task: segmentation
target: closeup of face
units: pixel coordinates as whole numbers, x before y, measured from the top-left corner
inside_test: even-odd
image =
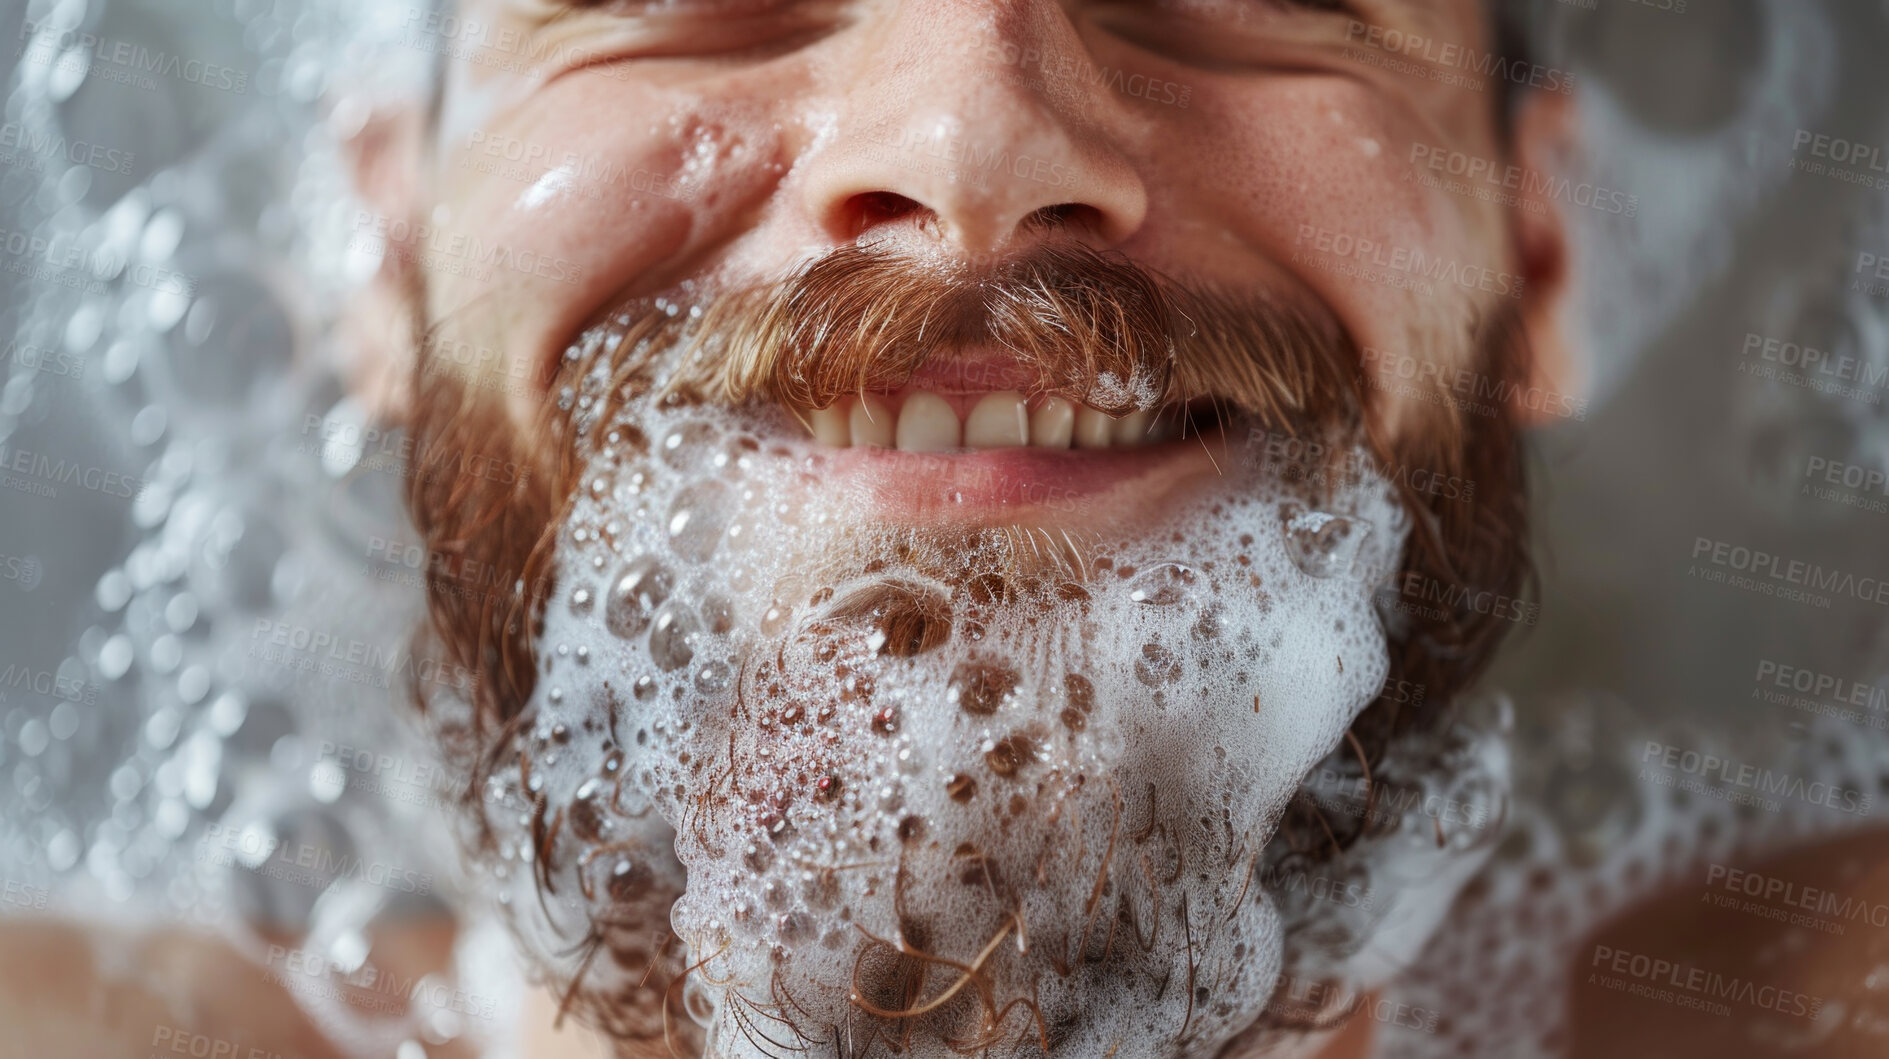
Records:
[[[432,549],[495,569],[516,593],[472,598],[435,577],[429,638],[482,679],[472,702],[425,702],[448,748],[481,774],[466,841],[526,951],[571,1011],[626,1041],[722,1055],[1259,1055],[1319,1020],[1273,1003],[1284,974],[1306,958],[1266,881],[1279,853],[1335,857],[1358,837],[1358,820],[1308,815],[1294,799],[1309,771],[1337,747],[1383,769],[1399,736],[1437,725],[1487,661],[1527,577],[1518,432],[1526,393],[1562,384],[1556,317],[1566,269],[1554,204],[1451,176],[1551,164],[1557,106],[1508,83],[1488,13],[1476,0],[667,0],[468,0],[427,27],[451,45],[408,195],[383,227],[391,281],[417,330],[402,405],[419,443],[410,506]]]

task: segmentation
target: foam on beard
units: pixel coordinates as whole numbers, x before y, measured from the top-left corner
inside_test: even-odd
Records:
[[[951,538],[858,526],[804,449],[780,445],[781,413],[670,406],[639,398],[611,422],[587,424],[597,446],[560,539],[559,587],[545,613],[541,673],[519,759],[497,771],[489,794],[501,840],[494,875],[525,947],[599,1007],[654,1004],[635,961],[599,959],[581,942],[602,931],[659,930],[664,908],[686,950],[685,1010],[706,1028],[710,1055],[855,1054],[879,1036],[918,1056],[1004,1040],[1068,1055],[1210,1055],[1255,1020],[1274,990],[1283,957],[1281,918],[1256,869],[1288,799],[1381,686],[1388,664],[1372,590],[1396,564],[1407,525],[1386,484],[1373,478],[1332,488],[1282,482],[1237,438],[1223,481],[1164,512],[1134,539],[1088,540],[1073,554],[1049,536],[996,531]]]

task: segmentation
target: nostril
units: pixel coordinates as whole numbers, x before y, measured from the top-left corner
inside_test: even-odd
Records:
[[[1023,229],[1071,233],[1098,233],[1105,227],[1105,218],[1101,210],[1088,204],[1070,202],[1041,207],[1035,210],[1026,217],[1022,225]]]
[[[928,215],[930,210],[914,199],[889,191],[874,191],[855,195],[847,201],[846,212],[854,237],[880,225]]]

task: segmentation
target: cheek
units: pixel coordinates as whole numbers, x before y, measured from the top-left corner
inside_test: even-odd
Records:
[[[1390,89],[1343,77],[1300,78],[1221,92],[1198,92],[1185,120],[1155,131],[1154,158],[1200,158],[1203,164],[1151,166],[1173,182],[1157,200],[1167,202],[1176,228],[1197,227],[1209,234],[1207,260],[1219,257],[1226,263],[1256,255],[1278,265],[1333,306],[1360,345],[1403,347],[1438,328],[1459,329],[1478,300],[1490,295],[1480,271],[1507,272],[1506,254],[1488,235],[1499,230],[1487,204],[1425,184],[1409,159],[1449,140],[1429,112],[1394,103]],[[1461,348],[1460,331],[1452,331],[1442,348]],[[1481,106],[1481,97],[1467,94],[1467,101]]]
[[[632,290],[666,286],[701,268],[702,253],[719,242],[778,180],[783,142],[769,102],[782,96],[745,83],[718,86],[714,95],[658,91],[621,81],[606,69],[552,82],[529,99],[462,128],[440,144],[435,236],[414,250],[429,274],[430,315],[434,320],[471,313],[470,327],[495,328],[509,354],[541,366],[610,301]]]

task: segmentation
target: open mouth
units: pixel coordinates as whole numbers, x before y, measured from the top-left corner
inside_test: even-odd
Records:
[[[822,408],[800,411],[800,418],[816,441],[829,448],[882,448],[904,452],[937,453],[1021,448],[1089,451],[1133,449],[1208,433],[1220,427],[1220,404],[1211,398],[1178,401],[1118,414],[1047,392],[1050,387],[1038,372],[1008,357],[968,356],[925,365],[896,390],[850,395]],[[1110,406],[1149,404],[1147,400],[1129,401],[1131,386],[1119,379],[1089,379],[1092,392],[1111,393]]]
[[[894,449],[903,452],[945,452],[1027,448],[1047,451],[1133,449],[1199,434],[1218,423],[1210,406],[1177,405],[1118,416],[1056,396],[1029,398],[1017,390],[952,395],[909,387],[895,393],[847,397],[825,408],[806,413],[805,421],[813,437],[824,446]]]
[[[1112,415],[1096,407],[1039,391],[1032,396],[1018,369],[1002,362],[985,361],[928,367],[899,389],[846,396],[823,408],[794,411],[811,440],[813,460],[835,485],[860,487],[850,499],[868,504],[874,517],[913,524],[1002,522],[1069,525],[1074,519],[1113,521],[1156,502],[1168,491],[1200,475],[1225,471],[1229,418],[1215,399],[1205,397]]]
[[[1007,524],[1097,531],[1125,527],[1159,508],[1165,496],[1203,477],[1216,477],[1228,466],[1227,435],[1217,418],[1191,417],[1184,406],[1115,417],[1053,397],[1032,404],[1015,391],[951,398],[923,390],[880,397],[848,398],[808,417],[815,444],[814,461],[829,484],[846,491],[846,502],[874,521],[928,527]]]

